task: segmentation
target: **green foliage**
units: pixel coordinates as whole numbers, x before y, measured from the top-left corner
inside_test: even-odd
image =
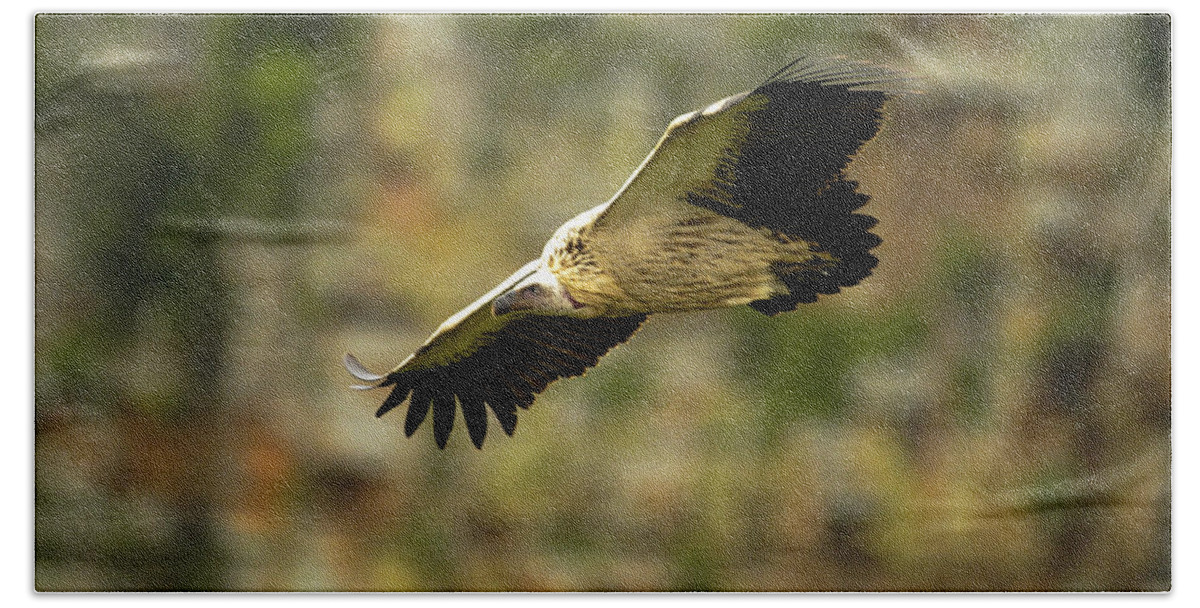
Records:
[[[749,310],[732,313],[740,333],[744,338],[739,361],[745,365],[744,372],[762,392],[763,403],[762,418],[767,425],[766,432],[784,432],[789,422],[810,417],[828,421],[846,417],[852,405],[851,381],[860,362],[886,357],[903,357],[924,349],[928,333],[927,322],[914,304],[863,311],[817,306],[806,309],[797,314],[768,319]]]

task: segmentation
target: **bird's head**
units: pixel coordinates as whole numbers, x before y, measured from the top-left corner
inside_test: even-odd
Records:
[[[516,284],[513,288],[497,297],[492,303],[492,314],[496,316],[522,311],[538,314],[556,315],[589,316],[587,308],[575,300],[568,291],[553,274],[543,267],[528,277]]]

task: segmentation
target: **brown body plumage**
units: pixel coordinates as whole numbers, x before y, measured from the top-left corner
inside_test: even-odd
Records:
[[[661,206],[664,212],[643,216],[634,226],[620,226],[620,233],[595,221],[606,205],[585,212],[560,228],[544,249],[544,264],[576,300],[596,309],[597,316],[616,316],[638,312],[655,313],[684,312],[741,305],[789,292],[780,278],[779,268],[818,268],[835,262],[828,252],[819,251],[814,244],[765,228],[755,228],[709,210],[671,200]]]

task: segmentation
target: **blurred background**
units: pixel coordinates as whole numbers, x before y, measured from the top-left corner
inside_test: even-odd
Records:
[[[198,16],[40,15],[36,20],[35,391],[35,587],[46,590],[1162,590],[1170,587],[1171,215],[1170,20],[1164,16],[716,16]],[[878,221],[880,267],[861,285],[774,319],[743,309],[655,317],[583,378],[555,382],[521,418],[513,439],[493,430],[482,452],[472,448],[460,418],[445,452],[436,449],[428,426],[405,440],[401,414],[373,418],[384,392],[352,392],[340,358],[349,350],[374,369],[388,369],[414,350],[439,323],[533,258],[557,225],[613,195],[675,116],[752,87],[800,54],[849,56],[909,71],[923,91],[891,102],[888,123],[850,167]]]

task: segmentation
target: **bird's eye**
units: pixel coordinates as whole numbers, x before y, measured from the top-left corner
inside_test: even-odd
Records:
[[[527,294],[531,296],[537,296],[541,295],[542,291],[542,286],[534,284],[527,287],[526,290]]]

